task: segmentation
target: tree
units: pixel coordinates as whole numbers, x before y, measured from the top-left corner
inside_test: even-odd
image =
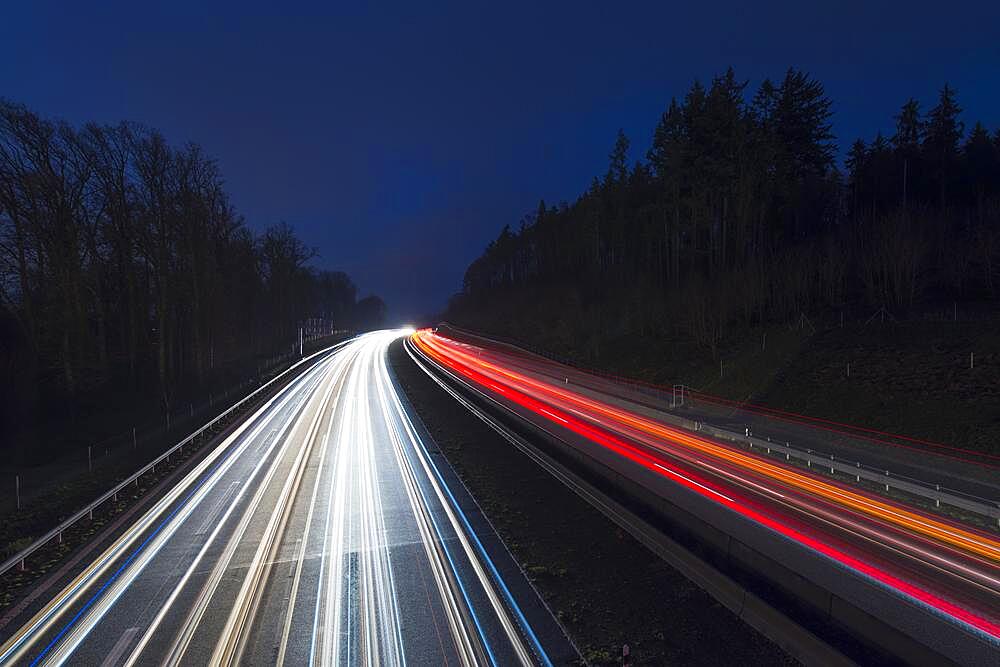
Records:
[[[920,115],[918,102],[911,97],[903,106],[896,118],[896,131],[892,138],[892,143],[901,167],[902,175],[902,199],[903,207],[907,207],[910,184],[913,179],[912,173],[919,167],[920,147],[924,133],[924,125]]]
[[[773,117],[774,136],[779,147],[776,153],[775,169],[786,212],[784,217],[792,220],[793,238],[804,234],[803,222],[808,206],[803,196],[807,189],[814,189],[815,180],[824,177],[832,166],[836,149],[830,121],[832,103],[825,95],[822,84],[800,71],[789,69],[780,87]]]
[[[951,182],[954,177],[958,158],[958,147],[964,131],[964,126],[957,116],[962,112],[956,101],[955,92],[946,83],[940,92],[938,104],[929,112],[923,149],[934,181],[938,187],[940,208],[945,208],[947,201],[947,195]]]
[[[95,394],[113,405],[115,387],[124,386],[169,410],[178,395],[203,385],[220,360],[245,364],[256,354],[272,354],[294,340],[297,322],[312,317],[333,317],[343,324],[357,317],[356,289],[345,274],[317,271],[306,265],[314,255],[287,225],[276,225],[256,239],[230,204],[217,164],[194,144],[175,148],[157,131],[131,124],[71,126],[46,120],[20,105],[0,100],[0,358],[12,386],[2,386],[5,409],[15,412],[12,424],[28,424],[33,410],[51,402],[46,418],[62,414],[71,422],[82,412],[78,409]],[[24,451],[41,456],[51,453],[45,446]],[[0,424],[3,437],[10,434],[6,424]],[[366,312],[379,312],[372,301]]]
[[[629,173],[628,162],[628,152],[630,144],[628,139],[623,130],[619,128],[616,138],[615,144],[609,156],[609,167],[605,182],[612,184],[620,184],[625,181]]]
[[[774,111],[774,126],[776,135],[783,148],[784,169],[792,178],[799,179],[812,175],[823,176],[832,165],[836,149],[830,120],[832,116],[832,102],[826,97],[822,84],[800,71],[789,69],[780,88]]]

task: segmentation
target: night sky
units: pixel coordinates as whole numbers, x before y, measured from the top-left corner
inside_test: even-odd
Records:
[[[439,310],[460,286],[464,268],[505,223],[515,224],[543,198],[550,203],[574,199],[607,164],[607,156],[619,126],[633,139],[633,158],[643,157],[658,117],[672,96],[682,96],[696,77],[706,82],[729,65],[754,88],[765,75],[779,80],[790,64],[821,79],[835,104],[835,127],[842,149],[859,135],[869,139],[877,128],[891,135],[893,113],[912,95],[928,110],[945,80],[956,87],[968,126],[978,118],[995,130],[1000,122],[1000,2],[780,3],[648,3],[418,3],[342,8],[336,3],[236,3],[170,2],[157,9],[134,3],[7,1],[0,12],[0,95],[69,122],[134,120],[161,129],[172,143],[197,142],[218,159],[236,208],[256,231],[284,219],[320,254],[316,266],[348,271],[364,293],[375,292],[388,302],[392,323]]]

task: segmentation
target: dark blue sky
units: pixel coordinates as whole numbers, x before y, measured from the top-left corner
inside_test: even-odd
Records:
[[[235,204],[255,230],[285,219],[320,253],[317,266],[347,270],[363,290],[384,296],[395,321],[439,309],[458,287],[465,267],[505,223],[514,224],[539,201],[571,200],[604,168],[616,130],[622,126],[633,141],[633,156],[642,158],[659,115],[672,96],[681,96],[695,77],[705,81],[731,64],[754,88],[765,75],[778,79],[791,64],[820,78],[835,103],[835,128],[841,143],[891,129],[893,113],[912,94],[929,109],[943,81],[957,88],[967,124],[980,118],[993,130],[1000,124],[1000,3],[841,2],[749,3],[505,2],[409,3],[340,9],[337,3],[164,3],[32,2],[5,3],[0,20],[0,95],[69,122],[135,120],[161,129],[173,143],[197,142],[218,159]]]

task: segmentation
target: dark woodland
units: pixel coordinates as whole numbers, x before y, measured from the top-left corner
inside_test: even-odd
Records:
[[[283,223],[255,236],[231,205],[218,166],[196,145],[173,146],[158,131],[126,122],[116,126],[89,125],[79,128],[42,118],[21,105],[0,100],[0,372],[4,377],[0,398],[0,433],[25,423],[48,406],[59,405],[58,413],[72,416],[78,398],[118,385],[158,403],[166,413],[179,389],[197,387],[218,366],[284,350],[297,341],[300,321],[322,317],[339,330],[378,327],[385,309],[379,297],[358,298],[358,290],[345,273],[316,270],[307,264],[316,255]]]
[[[840,169],[832,122],[834,104],[819,81],[791,68],[777,83],[766,79],[754,92],[730,69],[706,86],[697,83],[663,112],[643,161],[628,162],[630,140],[620,131],[610,155],[608,168],[574,203],[549,206],[544,202],[515,229],[506,227],[466,272],[462,291],[451,300],[447,316],[452,320],[514,336],[531,336],[532,325],[507,315],[529,306],[547,314],[546,336],[585,342],[587,355],[594,358],[603,341],[631,334],[687,339],[714,357],[730,335],[749,327],[847,311],[870,313],[882,308],[900,318],[936,302],[997,301],[1000,253],[1000,131],[992,132],[979,123],[964,126],[957,92],[945,84],[926,110],[914,98],[905,102],[894,117],[894,132],[853,142]]]

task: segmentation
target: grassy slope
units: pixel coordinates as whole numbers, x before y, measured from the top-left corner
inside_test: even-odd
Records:
[[[583,326],[584,317],[552,316],[543,310],[519,309],[515,303],[497,305],[488,312],[469,313],[459,323],[483,332],[512,338],[575,361],[584,366],[664,384],[682,383],[711,394],[921,438],[970,449],[1000,453],[1000,329],[995,322],[849,322],[843,327],[811,329],[812,323],[730,333],[720,351],[721,361],[685,340],[609,333],[599,337]],[[974,368],[969,367],[970,353],[974,353]]]

